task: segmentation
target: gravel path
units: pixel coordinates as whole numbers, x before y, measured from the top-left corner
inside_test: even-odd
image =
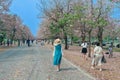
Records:
[[[52,52],[51,50],[47,48],[42,46],[37,46],[27,47],[23,46],[25,47],[21,47],[10,49],[4,52],[0,52],[0,80],[94,80],[94,78],[85,72],[75,66],[65,59],[64,58],[62,59],[61,70],[60,72],[56,72],[55,68],[52,64]]]

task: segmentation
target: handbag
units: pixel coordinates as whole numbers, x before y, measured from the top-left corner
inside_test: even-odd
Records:
[[[102,63],[106,63],[107,62],[105,56],[104,58],[104,54],[102,58]]]

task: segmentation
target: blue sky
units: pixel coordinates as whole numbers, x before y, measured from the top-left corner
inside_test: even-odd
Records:
[[[39,28],[39,18],[38,20],[37,16],[39,13],[39,12],[36,5],[37,0],[13,0],[13,1],[10,7],[10,10],[12,14],[16,14],[21,17],[21,18],[23,22],[23,24],[27,25],[30,29],[34,36],[36,36],[38,28]]]
[[[21,20],[22,18],[23,24],[27,25],[30,29],[34,36],[36,36],[39,26],[40,21],[37,17],[37,16],[39,13],[39,12],[36,5],[37,1],[38,0],[23,0],[25,1],[21,0],[13,0],[12,4],[10,8],[10,10],[12,14],[18,14],[16,15],[20,16]],[[119,11],[119,9],[115,9],[114,8],[112,17],[115,18],[120,18],[120,14],[118,13]],[[95,4],[96,2],[96,0],[92,0],[94,1]]]
[[[116,19],[120,19],[120,9],[119,8],[115,8],[114,10],[113,8],[113,13],[112,17]]]

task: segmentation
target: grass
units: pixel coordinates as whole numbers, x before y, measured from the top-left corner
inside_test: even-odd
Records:
[[[113,48],[113,51],[116,52],[120,52],[120,48]]]
[[[113,50],[115,52],[120,52],[120,48],[118,48],[114,47]],[[106,46],[103,47],[104,50],[108,50],[108,47]]]

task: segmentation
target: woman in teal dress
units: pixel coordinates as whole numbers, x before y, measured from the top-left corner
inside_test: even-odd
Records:
[[[61,40],[60,39],[56,39],[54,42],[54,46],[53,57],[53,65],[57,66],[57,71],[60,71],[60,66],[63,53],[62,52]]]

